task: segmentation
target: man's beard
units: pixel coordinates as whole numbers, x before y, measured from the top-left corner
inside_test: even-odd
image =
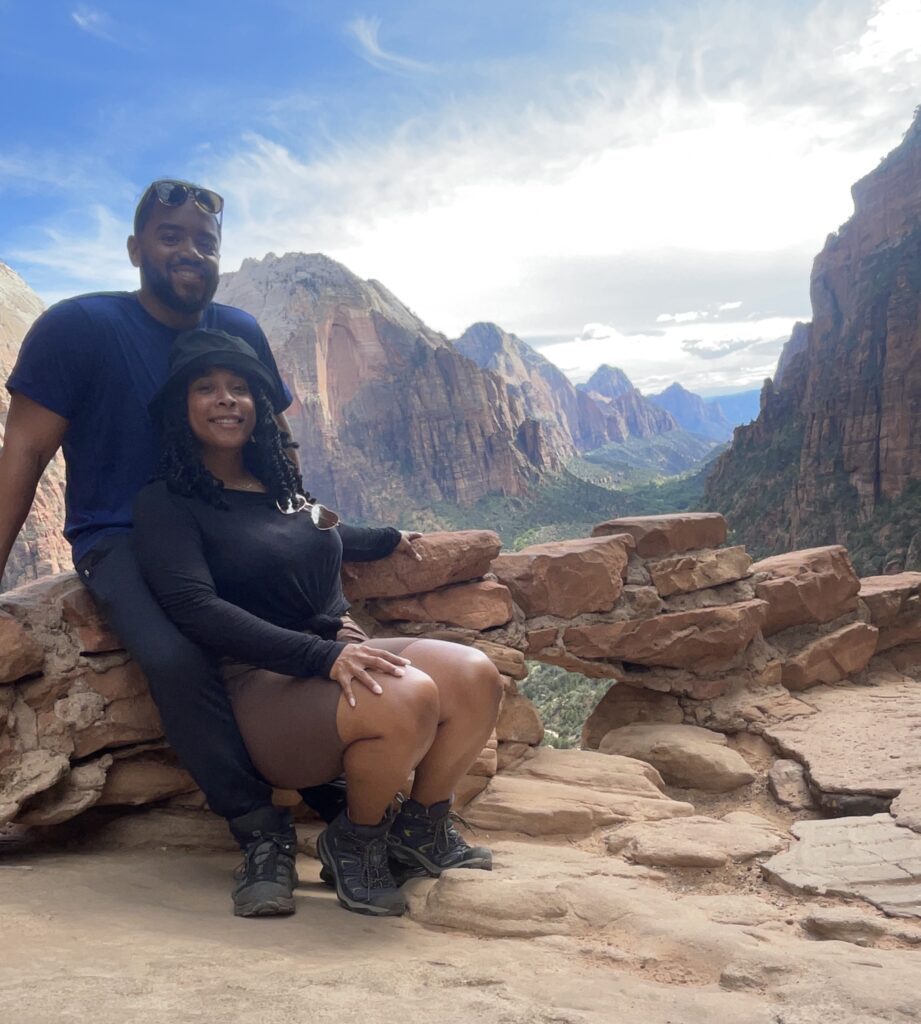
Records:
[[[198,297],[191,296],[185,297],[177,292],[173,285],[168,272],[164,274],[147,260],[142,258],[141,265],[144,283],[162,304],[175,312],[186,314],[200,313],[210,304],[219,283],[218,273],[205,266],[188,264],[202,275],[202,291]]]

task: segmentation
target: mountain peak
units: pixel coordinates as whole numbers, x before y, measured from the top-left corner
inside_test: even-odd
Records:
[[[585,390],[596,393],[608,398],[614,399],[630,393],[636,389],[624,371],[608,364],[601,364],[585,384],[580,386]]]

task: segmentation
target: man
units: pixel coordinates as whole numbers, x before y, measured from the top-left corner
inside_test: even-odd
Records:
[[[234,897],[236,915],[259,916],[293,913],[295,839],[290,814],[271,807],[271,787],[254,771],[211,657],[179,633],[150,594],[135,562],[131,542],[131,511],[135,497],[154,471],[159,443],[146,408],[167,377],[169,350],[177,334],[198,326],[221,329],[248,342],[276,378],[279,374],[266,339],[254,318],[241,310],[211,302],[218,284],[223,200],[217,193],[185,181],[159,180],[147,187],[136,209],[133,234],[127,239],[128,257],[141,274],[139,291],[83,295],[57,304],[45,312],[29,331],[7,385],[11,398],[0,462],[0,575],[31,505],[43,470],[58,448],[62,446],[68,473],[65,535],[72,544],[75,566],[109,624],[144,671],[170,743],[206,795],[212,809],[226,818],[245,855]],[[315,787],[302,795],[329,820],[340,810],[344,794],[332,787]],[[280,384],[289,404],[291,394]]]

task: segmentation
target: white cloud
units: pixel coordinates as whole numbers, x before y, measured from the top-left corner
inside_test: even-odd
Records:
[[[473,99],[462,92],[419,108],[386,135],[342,136],[317,148],[295,109],[275,138],[256,130],[202,153],[199,174],[228,196],[223,265],[232,270],[245,257],[294,250],[326,252],[362,276],[379,278],[433,327],[455,337],[473,320],[492,319],[520,335],[573,338],[557,353],[560,364],[586,377],[611,346],[638,381],[671,380],[683,370],[715,382],[721,373],[746,383],[768,364],[745,349],[704,361],[681,343],[776,339],[809,315],[807,293],[810,259],[851,212],[850,185],[873,168],[907,126],[921,78],[920,62],[903,59],[921,47],[921,33],[910,36],[906,0],[875,2],[816,2],[794,20],[770,4],[712,1],[667,28],[658,52],[644,66],[616,61],[608,54],[567,70],[491,62],[492,89]],[[382,47],[379,18],[350,21],[348,31],[363,59],[387,71],[420,72],[431,68]],[[79,249],[100,286],[109,286],[107,252],[91,252],[106,236],[97,230],[87,239],[57,236],[51,247]],[[586,320],[606,325],[604,340],[580,336]],[[748,317],[725,317],[743,305],[723,296],[744,293]],[[36,247],[34,262],[47,267],[58,257]],[[285,119],[284,104],[276,103],[272,116]]]
[[[121,45],[114,32],[114,25],[110,15],[99,9],[81,3],[71,14],[71,18],[78,27],[89,34],[108,42]]]
[[[733,386],[746,387],[772,375],[780,350],[790,334],[795,321],[791,318],[770,317],[729,323],[696,323],[692,326],[673,324],[654,334],[626,335],[613,326],[602,323],[587,324],[572,340],[543,346],[538,351],[576,381],[586,380],[598,365],[604,362],[621,368],[642,392],[658,391],[677,380],[690,390],[707,393]]]
[[[381,18],[355,17],[346,26],[346,31],[358,45],[360,55],[373,66],[381,70],[404,72],[424,72],[433,70],[430,65],[404,57],[383,49],[379,41]]]
[[[843,51],[841,58],[845,66],[854,71],[884,68],[892,70],[901,62],[918,62],[921,58],[921,4],[916,0],[888,0],[878,4],[875,13],[869,18],[866,28],[855,45]]]

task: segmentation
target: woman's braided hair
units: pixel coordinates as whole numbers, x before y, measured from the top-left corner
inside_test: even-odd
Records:
[[[167,397],[163,411],[161,453],[153,479],[164,479],[170,490],[188,497],[198,497],[218,509],[229,509],[229,504],[223,495],[224,485],[205,466],[201,458],[201,446],[189,426],[188,417],[187,380],[183,380]],[[247,378],[255,404],[256,422],[250,441],[244,446],[244,462],[248,470],[264,484],[270,497],[284,507],[293,503],[297,495],[311,496],[305,492],[300,472],[285,453],[286,449],[299,447],[288,435],[278,427],[270,400],[260,382]]]

